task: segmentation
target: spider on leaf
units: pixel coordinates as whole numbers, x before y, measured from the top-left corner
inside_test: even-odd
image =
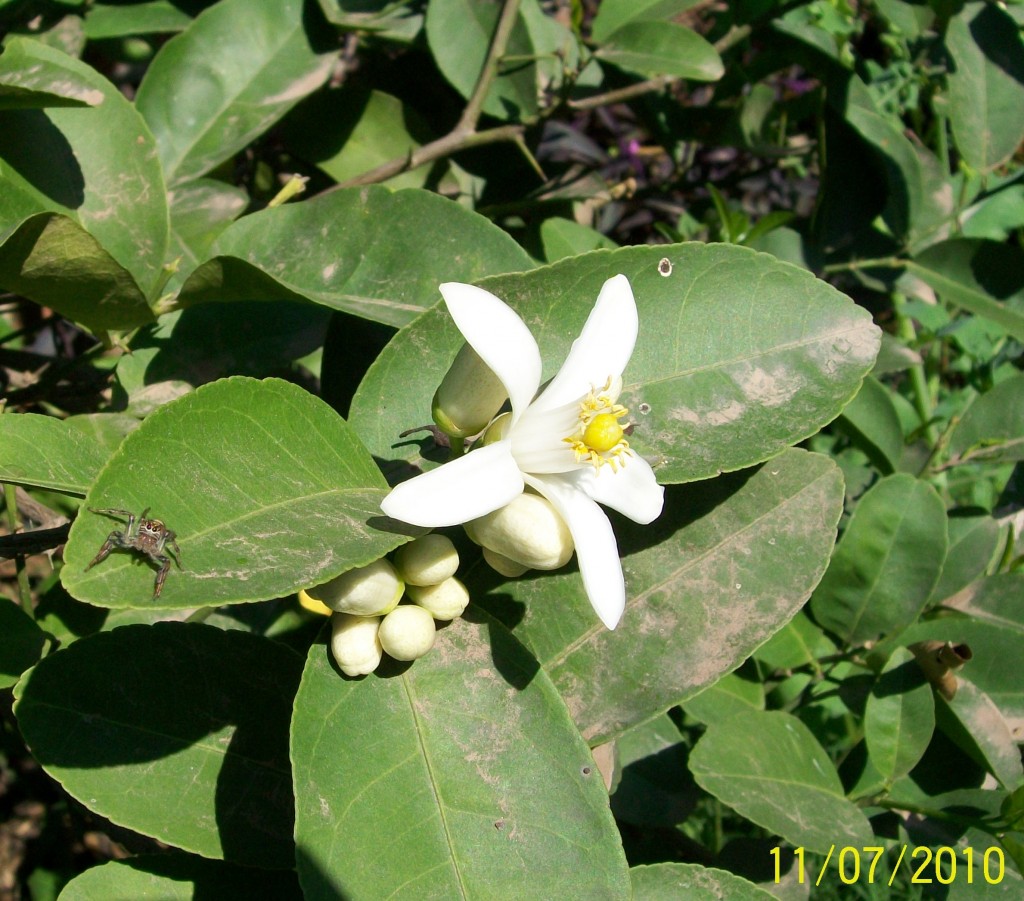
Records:
[[[166,545],[173,553],[174,561],[180,570],[180,550],[176,541],[176,533],[168,529],[161,520],[147,518],[148,506],[139,517],[130,511],[118,509],[99,509],[88,507],[90,511],[97,514],[115,517],[127,517],[125,530],[115,530],[110,533],[94,559],[87,565],[86,570],[101,562],[115,549],[137,550],[160,567],[155,580],[153,599],[159,598],[171,564],[171,559],[164,552]]]

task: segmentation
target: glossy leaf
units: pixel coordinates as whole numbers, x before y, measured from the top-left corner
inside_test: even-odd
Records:
[[[940,575],[948,544],[945,508],[941,499],[931,486],[908,475],[901,474],[882,479],[860,499],[828,568],[811,601],[811,609],[817,622],[849,643],[858,643],[911,624],[923,610]]]
[[[37,414],[8,414],[0,416],[0,481],[43,488],[73,495],[85,495],[109,455],[102,445],[90,439],[72,424],[54,417]]]
[[[939,725],[971,756],[983,765],[1007,790],[1012,791],[1024,785],[1024,769],[1017,741],[1009,725],[991,699],[965,678],[960,678],[956,696],[949,702],[937,695],[935,704],[939,705]]]
[[[858,394],[844,409],[841,419],[843,426],[852,433],[857,444],[885,474],[890,474],[898,469],[904,446],[904,439],[902,427],[888,390],[874,378],[868,377],[864,381]]]
[[[1024,48],[1017,25],[1004,10],[993,4],[970,2],[949,19],[944,42],[953,63],[947,75],[950,121],[955,142],[966,163],[977,170],[989,170],[1006,161],[1024,139],[1024,107],[1021,102],[1021,84],[1024,80]]]
[[[114,899],[159,899],[163,901],[193,901],[198,898],[244,898],[248,901],[301,901],[302,897],[295,874],[289,871],[270,871],[178,854],[132,856],[125,860],[111,860],[86,870],[67,883],[60,893],[61,901],[110,901]]]
[[[617,245],[611,239],[597,231],[568,219],[553,217],[544,220],[540,228],[540,236],[546,261],[552,262],[598,249],[615,249]]]
[[[30,108],[95,106],[103,102],[104,93],[91,84],[91,79],[81,77],[81,68],[73,62],[69,65],[67,55],[36,41],[13,38],[8,41],[0,58],[0,109],[23,109]]]
[[[724,870],[683,863],[663,863],[653,865],[635,866],[630,869],[633,901],[678,901],[681,897],[690,901],[719,901],[725,897],[733,901],[771,901],[774,896],[749,881]]]
[[[1019,248],[1001,245],[995,242],[973,239],[951,239],[932,246],[907,263],[907,269],[937,291],[942,299],[997,324],[1019,341],[1024,342],[1024,256]]]
[[[1016,375],[1007,379],[976,399],[967,409],[953,431],[949,441],[949,453],[955,458],[968,458],[993,462],[1011,462],[1024,460],[1024,375]]]
[[[798,718],[780,711],[760,712],[751,711],[711,724],[690,754],[690,767],[698,783],[707,791],[748,819],[794,844],[824,854],[833,844],[870,845],[873,831],[865,815],[844,796],[842,785],[830,759],[807,727]]]
[[[199,263],[205,261],[216,238],[236,219],[244,212],[249,200],[244,190],[210,179],[198,179],[176,187],[170,194],[171,240],[170,256],[180,259],[177,269],[168,283],[167,291],[177,288]]]
[[[354,566],[365,565],[407,540],[408,533],[378,512],[385,491],[380,473],[344,421],[321,401],[292,384],[272,379],[264,381],[235,377],[211,384],[158,409],[127,437],[93,484],[86,500],[87,507],[140,512],[145,508],[176,532],[182,566],[170,573],[157,606],[186,608],[275,598],[333,577]],[[75,598],[106,607],[152,607],[155,568],[133,551],[118,551],[90,570],[85,569],[111,530],[123,528],[115,518],[89,513],[76,519],[66,548],[62,582]]]
[[[33,619],[16,604],[4,598],[0,598],[0,633],[3,637],[0,643],[0,689],[5,689],[15,684],[23,672],[33,665],[39,660],[46,642],[46,636]]]
[[[909,772],[922,757],[931,740],[935,722],[935,710],[932,690],[915,658],[909,651],[898,649],[888,661],[872,687],[866,706],[864,720],[865,739],[874,766],[889,783]]]
[[[184,30],[193,21],[190,15],[169,0],[149,0],[149,2],[137,2],[127,6],[104,3],[96,3],[90,6],[84,22],[85,35],[90,41],[146,34],[172,33]]]
[[[501,626],[485,618],[475,623],[461,618],[439,632],[434,650],[411,666],[383,669],[364,679],[346,679],[333,667],[325,644],[313,644],[296,700],[292,731],[299,875],[306,899],[502,898],[513,884],[524,898],[556,897],[621,898],[628,895],[626,863],[601,779],[558,694],[532,658]]]
[[[650,526],[631,526],[618,519],[615,525],[626,581],[627,607],[618,629],[607,631],[593,614],[577,571],[542,574],[499,585],[485,595],[486,576],[476,572],[470,588],[474,600],[515,626],[516,634],[534,651],[564,697],[585,738],[594,746],[694,695],[735,668],[794,615],[818,581],[827,563],[842,505],[842,478],[829,459],[792,449],[758,469],[667,492],[664,514]]]
[[[427,7],[425,26],[427,42],[438,68],[451,85],[465,98],[469,98],[479,78],[498,21],[501,5],[490,0],[433,0]],[[535,51],[521,14],[516,17],[505,55],[517,58],[515,63],[501,67],[483,103],[484,113],[503,119],[521,120],[535,115],[537,111],[538,78],[536,64],[532,59]],[[537,0],[523,0],[524,5]]]
[[[724,70],[723,62],[712,45],[690,28],[670,22],[632,21],[619,28],[606,39],[595,55],[602,61],[630,71],[650,76],[665,75],[699,81],[714,81],[722,77]]]
[[[758,680],[733,672],[723,676],[714,683],[680,704],[686,714],[699,722],[707,724],[713,721],[726,718],[738,712],[765,709],[765,690],[763,684]]]
[[[41,213],[27,219],[10,232],[0,248],[0,285],[51,308],[93,330],[132,328],[151,321],[155,318],[144,294],[131,274],[112,257],[96,239],[71,218],[51,213]]]
[[[933,591],[932,602],[939,602],[949,598],[972,583],[975,579],[983,575],[996,554],[1000,540],[999,524],[986,512],[960,511],[960,515],[950,515],[948,519],[949,547],[940,578]]]
[[[301,671],[301,661],[292,651],[268,639],[193,623],[160,623],[150,626],[128,626],[84,638],[44,659],[17,685],[15,711],[22,734],[40,765],[83,805],[114,822],[200,855],[268,868],[290,868],[293,864],[291,787],[286,735],[292,700]]]
[[[243,218],[227,229],[212,247],[213,258],[199,267],[187,280],[178,299],[185,306],[207,301],[304,299],[391,325],[402,325],[439,300],[437,285],[449,279],[472,281],[494,271],[515,271],[531,268],[533,262],[510,237],[482,217],[440,197],[416,190],[393,193],[380,186],[334,192],[307,202],[271,209]]]
[[[684,244],[594,252],[528,272],[490,278],[478,283],[512,306],[530,327],[540,347],[546,379],[554,375],[591,310],[604,281],[619,272],[629,277],[637,303],[640,329],[634,354],[625,372],[621,402],[629,408],[634,426],[630,444],[656,465],[657,478],[664,484],[705,478],[761,462],[811,434],[835,417],[856,391],[878,349],[878,332],[866,312],[811,274],[769,257],[737,246]],[[398,439],[399,433],[429,421],[432,396],[463,341],[441,305],[396,336],[369,371],[354,399],[350,419],[373,454],[385,460],[405,460],[430,468],[420,455],[422,442]],[[390,399],[382,412],[379,397]]]
[[[95,328],[128,328],[153,319],[141,297],[155,290],[166,261],[168,238],[167,200],[160,166],[153,152],[154,140],[137,110],[110,82],[84,63],[65,56],[58,61],[80,85],[103,96],[95,107],[11,110],[0,111],[0,166],[4,188],[0,192],[0,243],[0,282]],[[30,41],[12,39],[11,43],[28,54],[40,52]],[[75,292],[75,278],[82,278],[84,298]],[[48,217],[30,218],[47,211],[70,219]]]
[[[303,0],[267,0],[255,5],[245,0],[224,0],[201,12],[187,29],[166,43],[149,66],[135,102],[156,137],[159,156],[170,186],[205,174],[267,130],[294,105],[325,82],[336,54],[318,51],[311,18],[305,15]]]
[[[614,742],[617,779],[611,797],[611,808],[617,820],[636,825],[670,828],[684,822],[695,806],[696,791],[687,768],[687,751],[678,728],[667,713],[622,733]]]
[[[692,0],[603,0],[599,7],[593,22],[591,35],[593,40],[599,43],[603,42],[618,29],[629,22],[638,21],[668,21],[692,6]]]

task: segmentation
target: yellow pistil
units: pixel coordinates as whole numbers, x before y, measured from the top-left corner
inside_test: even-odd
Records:
[[[571,445],[578,463],[588,459],[597,471],[607,462],[615,472],[632,453],[624,436],[626,426],[619,421],[628,415],[628,409],[616,403],[610,392],[613,381],[610,377],[600,391],[591,390],[581,402],[577,426],[573,434],[563,440]]]

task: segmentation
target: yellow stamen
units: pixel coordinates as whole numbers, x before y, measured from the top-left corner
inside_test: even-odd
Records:
[[[612,381],[610,377],[599,393],[592,389],[581,402],[576,430],[568,437],[562,440],[571,445],[578,463],[588,459],[598,471],[606,462],[615,471],[626,462],[624,458],[632,454],[628,442],[624,439],[625,427],[619,420],[628,415],[628,410],[615,402],[616,398],[610,395]]]

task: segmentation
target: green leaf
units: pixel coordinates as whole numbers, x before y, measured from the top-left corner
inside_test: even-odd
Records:
[[[629,22],[638,21],[668,21],[694,5],[693,0],[602,0],[592,24],[591,38],[600,44],[618,29]]]
[[[99,3],[90,6],[84,21],[85,36],[90,40],[98,40],[138,35],[180,32],[191,24],[193,18],[169,0],[151,0],[151,2],[135,2],[128,6]]]
[[[292,699],[301,673],[301,659],[285,647],[262,637],[191,623],[160,623],[150,626],[128,626],[84,638],[42,660],[17,686],[15,712],[22,735],[43,768],[86,807],[116,823],[194,853],[253,866],[282,869],[293,867],[292,805],[287,738]]]
[[[0,109],[24,109],[31,108],[95,106],[103,102],[105,93],[93,86],[92,79],[83,78],[81,67],[64,54],[39,42],[10,37],[0,58]]]
[[[684,897],[688,901],[719,901],[724,898],[734,901],[771,901],[774,896],[745,879],[723,870],[705,867],[695,864],[671,863],[661,863],[653,865],[635,866],[630,869],[634,901],[678,901]]]
[[[248,196],[244,190],[210,179],[198,179],[177,187],[171,194],[171,256],[181,260],[166,289],[178,288],[190,272],[208,257],[214,241],[229,225],[243,213],[248,203]]]
[[[765,688],[761,682],[734,671],[723,676],[714,683],[680,704],[687,715],[704,724],[720,719],[726,718],[738,712],[765,709]]]
[[[618,29],[606,39],[595,55],[600,60],[629,71],[651,76],[665,75],[699,81],[715,81],[722,77],[724,68],[721,58],[710,43],[691,29],[673,22],[632,21]]]
[[[948,518],[949,538],[949,547],[940,578],[933,591],[931,602],[941,602],[951,597],[983,575],[996,554],[1000,541],[1000,529],[998,523],[987,513],[976,513],[969,510],[953,510]]]
[[[23,672],[32,666],[39,660],[46,642],[46,636],[32,618],[13,602],[0,597],[0,635],[4,636],[0,644],[0,689],[5,689],[15,684]]]
[[[601,778],[562,701],[533,658],[502,627],[486,618],[458,619],[439,632],[433,651],[410,666],[393,667],[362,679],[346,679],[337,673],[322,642],[312,646],[295,704],[292,734],[299,875],[306,899],[506,898],[511,885],[522,898],[627,898],[627,867]]]
[[[980,239],[951,239],[932,246],[906,264],[907,271],[921,279],[938,292],[942,299],[999,325],[1020,342],[1024,342],[1024,254],[1019,248]]]
[[[759,463],[809,435],[834,418],[853,395],[878,351],[879,332],[866,312],[810,273],[745,248],[723,245],[683,244],[598,251],[523,273],[498,276],[478,282],[522,315],[539,343],[546,380],[555,374],[590,312],[605,280],[620,272],[630,278],[639,313],[639,333],[634,354],[624,374],[622,402],[632,413],[631,445],[655,464],[658,478],[663,484],[701,479]],[[370,369],[353,401],[350,419],[373,454],[385,460],[407,460],[428,469],[433,464],[422,459],[420,443],[400,440],[399,433],[429,421],[432,397],[463,341],[441,305],[398,334]]]
[[[1017,741],[1008,723],[992,700],[966,678],[959,677],[956,696],[949,702],[940,695],[936,696],[939,726],[970,756],[976,760],[1008,790],[1012,791],[1024,784],[1024,769]]]
[[[620,626],[613,632],[602,627],[586,598],[578,572],[545,573],[500,585],[484,595],[485,576],[474,573],[469,581],[473,598],[494,614],[514,622],[517,636],[530,646],[565,698],[584,736],[594,746],[692,696],[732,670],[797,613],[827,565],[842,504],[842,477],[828,458],[791,449],[759,469],[667,491],[665,511],[651,526],[637,526],[617,519],[615,527],[626,580],[627,606]]]
[[[337,53],[318,53],[302,0],[267,0],[256,5],[245,0],[223,0],[201,12],[186,30],[166,43],[149,66],[135,100],[139,110],[156,136],[159,156],[170,186],[201,176],[261,135],[301,99],[316,90],[327,78]]]
[[[690,766],[696,780],[704,789],[748,819],[798,846],[823,853],[835,844],[870,845],[873,831],[865,815],[844,796],[842,785],[831,760],[803,722],[788,713],[750,711],[710,725],[690,754]]]
[[[899,466],[904,446],[904,437],[900,421],[888,390],[874,378],[869,376],[864,381],[856,397],[844,408],[841,419],[842,423],[853,435],[856,443],[883,473],[892,474]]]
[[[140,308],[126,328],[153,318],[137,299],[138,291],[147,296],[158,287],[166,260],[169,229],[166,192],[160,166],[153,151],[154,139],[132,103],[94,69],[77,60],[58,54],[60,65],[68,71],[68,79],[102,95],[102,103],[95,107],[11,110],[0,111],[0,243],[35,214],[49,212],[68,217],[89,234],[98,246],[92,247],[63,227],[52,248],[38,248],[55,267],[60,257],[59,240],[70,240],[62,273],[26,274],[25,278],[36,279],[39,291],[48,277],[57,284],[40,302],[48,304],[62,292],[70,295],[59,310],[90,325],[113,317],[99,305],[87,318],[76,313],[89,305],[76,299],[69,286],[79,265],[88,286],[97,276],[117,289],[112,297],[96,297],[93,301]],[[34,42],[13,38],[11,44],[27,54],[44,53]],[[8,259],[9,245],[0,250],[0,261],[8,272],[19,262]],[[130,274],[137,288],[109,262],[109,257]],[[35,245],[32,238],[27,246],[19,245],[23,253]]]
[[[207,301],[304,299],[388,324],[402,326],[438,300],[437,285],[448,280],[473,281],[488,273],[532,268],[532,261],[507,233],[452,201],[416,189],[396,192],[374,186],[333,192],[306,202],[270,209],[241,219],[228,228],[213,245],[213,257],[190,275],[178,299],[185,306]]]
[[[53,417],[37,414],[8,414],[0,416],[0,481],[43,488],[73,495],[84,495],[110,455],[102,445],[90,439],[72,424]]]
[[[615,741],[615,763],[619,778],[611,796],[612,810],[617,820],[636,825],[670,828],[684,822],[693,809],[695,794],[692,778],[687,770],[687,752],[678,729],[667,713],[624,732]]]
[[[949,112],[953,135],[957,147],[967,164],[979,171],[990,170],[1008,160],[1024,138],[1024,48],[1017,25],[1004,9],[988,3],[966,3],[949,21],[945,36],[945,44],[953,63],[947,76],[949,92]]]
[[[129,329],[154,320],[154,315],[144,294],[130,272],[120,265],[91,234],[70,218],[52,213],[41,213],[27,219],[9,234],[0,247],[0,285],[55,310],[94,331],[105,329]]]
[[[343,420],[324,403],[290,382],[235,377],[215,382],[158,409],[126,438],[89,490],[87,507],[128,510],[138,514],[145,508],[177,533],[182,567],[171,572],[157,606],[181,608],[272,599],[327,580],[355,566],[365,565],[409,539],[378,511],[386,490],[378,469]],[[136,552],[118,551],[90,570],[85,569],[110,531],[121,527],[114,518],[85,512],[76,520],[66,547],[62,581],[73,597],[104,607],[152,607],[154,568]]]
[[[967,457],[973,460],[983,460],[987,462],[1012,462],[1024,460],[1024,375],[1016,375],[1007,379],[976,399],[965,412],[953,431],[949,443],[949,453],[954,459]]]
[[[392,95],[358,85],[336,90],[319,92],[298,108],[284,124],[288,143],[302,157],[313,162],[336,181],[341,182],[370,171],[395,158],[409,156],[430,133],[429,127],[417,116],[414,109]],[[433,164],[424,164],[416,168],[399,173],[385,182],[391,188],[422,188],[433,173]]]
[[[596,230],[567,219],[552,217],[541,222],[540,235],[545,259],[550,262],[600,249],[614,249],[618,246],[609,238]]]
[[[923,610],[940,575],[948,544],[945,509],[941,498],[931,486],[906,474],[899,474],[881,479],[860,499],[828,568],[811,601],[811,609],[817,622],[851,645],[910,625]]]
[[[295,874],[290,871],[272,871],[247,867],[180,854],[152,854],[133,857],[125,860],[111,860],[84,871],[67,883],[60,893],[61,901],[110,901],[114,899],[160,899],[164,901],[192,901],[197,898],[244,898],[248,901],[301,901],[302,897]]]
[[[913,655],[902,647],[892,655],[873,685],[866,704],[864,720],[865,738],[873,765],[889,784],[910,771],[922,757],[932,737],[935,723],[935,711],[932,691]]]
[[[438,68],[451,85],[466,99],[470,97],[477,83],[496,29],[502,5],[488,0],[432,0],[427,7],[425,26],[427,42]],[[483,103],[483,112],[501,119],[524,120],[537,114],[538,77],[534,47],[520,12],[516,17],[505,53],[509,60],[499,65],[497,74]]]

